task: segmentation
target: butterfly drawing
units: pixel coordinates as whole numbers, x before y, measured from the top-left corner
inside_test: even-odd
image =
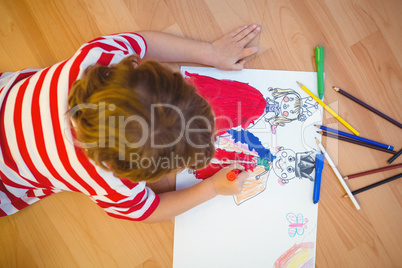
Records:
[[[288,213],[286,216],[286,218],[290,224],[289,225],[288,233],[290,237],[294,237],[296,234],[301,235],[305,234],[304,233],[304,229],[307,229],[308,218],[304,218],[303,214],[300,213],[296,215],[295,213]]]

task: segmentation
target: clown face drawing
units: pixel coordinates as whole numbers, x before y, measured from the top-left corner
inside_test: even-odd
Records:
[[[268,122],[271,126],[272,133],[276,135],[276,130],[277,126],[283,126],[287,123],[294,121],[299,121],[304,122],[307,118],[307,116],[311,116],[313,114],[312,109],[318,110],[318,103],[314,102],[311,97],[303,98],[297,92],[292,89],[288,89],[274,88],[271,87],[267,89],[272,94],[272,99],[268,97],[266,99],[267,104],[263,116],[265,118],[265,122]]]
[[[297,177],[298,179],[306,178],[313,182],[314,178],[310,175],[313,173],[314,169],[315,162],[314,157],[314,152],[305,152],[295,153],[293,150],[280,147],[276,155],[276,157],[272,165],[273,170],[275,174],[279,177],[278,182],[282,185],[289,183],[289,181]]]

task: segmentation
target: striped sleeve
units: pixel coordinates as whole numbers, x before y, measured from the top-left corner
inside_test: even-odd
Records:
[[[123,52],[123,54],[127,56],[131,54],[137,54],[142,58],[146,55],[147,45],[145,39],[141,35],[134,33],[118,33],[120,34],[105,35],[88,42],[81,47],[78,51],[92,50],[96,49],[100,50],[104,52],[114,53],[119,52]]]
[[[121,219],[136,221],[140,221],[144,220],[150,216],[154,211],[157,207],[159,203],[159,196],[155,194],[152,190],[147,187],[143,187],[139,184],[135,189],[131,189],[133,193],[127,192],[126,194],[122,194],[118,193],[99,197],[100,196],[91,196],[91,199],[97,203],[101,208],[105,210],[108,215],[116,218]]]
[[[108,184],[112,186],[113,190],[106,194],[102,195],[92,195],[89,197],[109,215],[116,218],[137,221],[141,221],[149,217],[157,207],[159,203],[159,196],[152,191],[146,184],[144,181],[136,183],[130,181],[126,179],[119,179],[113,176],[111,172],[105,171],[99,168],[96,168],[99,175],[103,177]]]
[[[82,45],[73,57],[74,61],[69,74],[69,78],[68,89],[70,89],[74,81],[81,78],[86,68],[95,64],[98,64],[106,66],[118,63],[126,57],[137,53],[141,59],[145,56],[147,49],[147,45],[145,40],[142,36],[135,33],[120,33],[118,34],[106,35],[97,38]]]

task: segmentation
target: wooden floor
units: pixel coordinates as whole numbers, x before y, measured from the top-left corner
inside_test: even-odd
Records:
[[[198,0],[35,0],[0,0],[0,72],[16,71],[23,68],[43,68],[70,57],[81,44],[103,34],[142,30],[159,30],[201,40],[212,41],[233,29],[244,24],[259,23],[263,30],[255,42],[260,48],[259,53],[246,64],[246,68],[309,71],[315,71],[314,46],[325,46],[326,102],[366,137],[391,144],[398,150],[402,147],[402,130],[330,89],[334,85],[341,87],[399,121],[402,122],[402,0],[396,0]],[[77,193],[60,193],[39,202],[12,216],[0,218],[0,267],[172,267],[174,220],[158,224],[150,225],[111,218],[85,196]],[[402,180],[398,180],[357,195],[362,210],[357,211],[349,200],[340,198],[345,192],[327,164],[324,171],[319,209],[316,267],[402,267],[401,251],[402,247]],[[385,166],[390,154],[324,138],[324,144],[344,175]],[[401,172],[400,169],[354,179],[348,182],[353,190]],[[324,123],[345,131],[345,128],[326,112],[324,116]],[[174,181],[164,181],[153,186],[159,191],[174,189]],[[394,163],[402,163],[401,157]],[[171,64],[176,70],[179,65]]]

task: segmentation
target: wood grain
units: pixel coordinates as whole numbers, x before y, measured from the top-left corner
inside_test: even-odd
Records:
[[[397,120],[401,123],[402,87],[402,1],[398,0],[276,0],[272,1],[256,0],[164,0],[97,0],[34,0],[0,0],[0,72],[15,71],[25,68],[43,68],[70,57],[83,43],[104,34],[127,31],[148,30],[164,31],[198,40],[211,41],[241,25],[255,23],[261,25],[263,31],[254,42],[260,49],[258,54],[246,63],[246,68],[310,71],[315,71],[314,46],[325,46],[325,102],[366,137],[391,144],[398,150],[402,147],[401,129],[375,115],[332,90],[332,86],[338,86]],[[63,192],[47,198],[12,216],[0,218],[0,267],[171,267],[173,259],[173,242],[174,220],[150,225],[111,218],[83,194]],[[402,180],[397,180],[356,196],[362,208],[357,212],[349,200],[340,198],[345,193],[330,168],[325,165],[319,209],[316,267],[401,267],[400,252],[402,245],[402,233],[400,229],[402,218]],[[389,154],[334,140],[324,139],[324,143],[343,176],[384,166]],[[400,171],[388,171],[355,179],[347,182],[353,190],[387,178]],[[174,189],[174,178],[167,178],[150,186],[158,192]],[[323,123],[333,128],[347,130],[326,112]],[[179,64],[169,64],[178,71]],[[402,163],[401,157],[394,163]]]

